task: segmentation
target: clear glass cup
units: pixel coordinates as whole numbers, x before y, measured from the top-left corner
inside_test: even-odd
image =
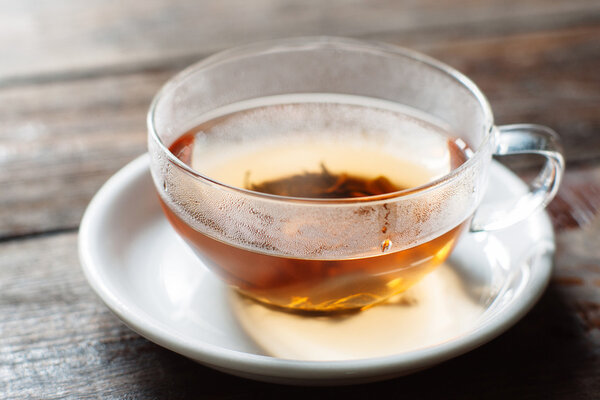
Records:
[[[166,216],[207,267],[240,292],[264,303],[290,310],[327,313],[367,308],[407,289],[447,258],[463,231],[477,231],[499,229],[516,223],[547,204],[556,193],[565,166],[557,136],[551,129],[537,125],[495,126],[489,104],[477,86],[466,77],[445,64],[413,51],[389,45],[340,38],[318,37],[271,41],[225,51],[207,58],[181,72],[167,83],[156,96],[148,113],[149,147],[152,175]],[[270,96],[321,93],[357,96],[399,104],[440,121],[458,138],[469,145],[472,153],[466,162],[431,182],[404,190],[372,197],[333,199],[290,198],[261,193],[230,185],[194,170],[169,151],[169,145],[215,110],[244,101]],[[480,205],[486,187],[492,155],[521,154],[541,154],[546,160],[543,169],[531,184],[529,192],[510,205]]]

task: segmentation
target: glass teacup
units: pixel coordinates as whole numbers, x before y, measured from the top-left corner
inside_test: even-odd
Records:
[[[556,193],[564,167],[556,133],[540,125],[494,126],[491,109],[481,91],[466,76],[435,60],[404,48],[347,39],[322,37],[290,39],[252,45],[219,53],[190,67],[171,79],[156,96],[148,113],[149,145],[152,175],[167,219],[208,267],[239,292],[269,305],[304,312],[335,312],[365,309],[408,289],[448,258],[462,232],[500,229],[521,220],[548,203]],[[480,205],[488,180],[488,170],[493,154],[535,153],[546,157],[546,163],[526,194],[512,205]]]

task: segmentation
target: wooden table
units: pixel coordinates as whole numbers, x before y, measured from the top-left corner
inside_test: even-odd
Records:
[[[51,2],[1,0],[0,5],[0,299],[0,398],[174,398],[320,397],[342,395],[350,397],[525,398],[599,399],[600,395],[600,95],[600,4],[597,0],[547,1],[537,0],[447,1],[426,0],[418,1],[268,0],[244,1],[142,0],[56,0]],[[216,50],[266,38],[327,34],[379,40],[411,47],[443,60],[470,76],[487,93],[499,124],[526,122],[550,125],[562,135],[568,166],[565,182],[550,210],[556,228],[558,249],[552,282],[537,306],[507,333],[477,350],[426,371],[408,377],[356,387],[300,388],[253,382],[216,372],[153,344],[125,327],[100,301],[83,278],[77,254],[77,227],[86,205],[105,180],[135,156],[145,152],[145,114],[152,97],[162,83],[181,68]]]

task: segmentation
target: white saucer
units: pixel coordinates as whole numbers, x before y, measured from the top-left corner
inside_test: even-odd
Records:
[[[268,309],[240,297],[228,289],[203,266],[170,227],[161,212],[148,168],[148,156],[144,155],[130,163],[108,181],[90,203],[80,227],[79,250],[84,272],[91,286],[110,309],[130,327],[151,341],[213,368],[247,378],[280,383],[324,385],[358,383],[385,379],[418,371],[474,349],[505,331],[527,312],[543,292],[551,273],[554,238],[548,216],[542,211],[516,226],[494,233],[465,234],[446,266],[441,267],[404,295],[388,303],[354,315],[334,318],[296,316]],[[525,184],[499,164],[493,163],[488,197],[497,199],[524,191]]]

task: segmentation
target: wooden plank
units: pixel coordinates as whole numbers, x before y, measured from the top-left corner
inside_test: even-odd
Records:
[[[586,229],[566,231],[560,235],[555,279],[539,303],[521,322],[497,339],[479,349],[437,367],[414,375],[385,382],[355,387],[329,388],[303,388],[278,386],[243,380],[211,370],[148,342],[121,324],[97,298],[84,280],[76,254],[77,234],[71,233],[0,243],[0,382],[0,398],[80,399],[85,398],[167,398],[173,397],[214,398],[256,398],[257,393],[266,398],[344,396],[354,398],[370,396],[387,396],[394,393],[422,398],[437,397],[442,390],[445,398],[479,399],[484,392],[489,399],[524,398],[563,398],[576,399],[593,398],[600,390],[600,327],[598,323],[599,291],[593,289],[593,283],[600,273],[600,249],[594,245],[600,232],[600,219]],[[577,276],[586,281],[585,286],[565,283],[563,276]]]
[[[93,293],[85,281],[79,266],[76,249],[77,234],[71,233],[42,238],[0,244],[0,359],[0,397],[5,398],[127,398],[133,393],[142,398],[153,398],[156,391],[171,391],[173,386],[183,388],[186,380],[199,379],[232,388],[233,378],[210,370],[158,347],[140,337],[117,320]],[[206,393],[206,389],[198,388],[199,394]]]
[[[549,206],[549,211],[553,218],[555,229],[559,231],[564,231],[572,229],[588,229],[591,224],[597,223],[598,216],[600,213],[600,169],[597,164],[593,166],[585,166],[574,169],[568,170],[565,178],[554,201]]]
[[[600,74],[600,24],[563,30],[545,31],[494,37],[477,38],[438,45],[431,49],[430,53],[454,66],[473,79],[488,97],[498,124],[520,123],[524,122],[544,124],[551,127],[561,134],[568,159],[573,162],[596,158],[600,149],[600,138],[597,134],[600,128]]]
[[[87,203],[105,180],[128,161],[145,151],[145,113],[153,95],[175,70],[166,68],[114,75],[10,87],[0,89],[0,182],[7,190],[0,191],[0,237],[76,227]],[[600,66],[600,26],[570,28],[556,31],[481,38],[455,37],[448,41],[432,36],[430,42],[412,41],[401,34],[384,37],[389,41],[406,45],[415,44],[417,48],[448,62],[471,76],[486,92],[496,112],[498,123],[531,122],[547,124],[562,133],[568,160],[573,163],[597,159],[600,155],[600,112],[600,77],[596,72]],[[527,55],[526,60],[521,57],[516,60],[514,54]]]
[[[0,192],[0,236],[25,234],[50,230],[77,227],[85,206],[104,181],[119,168],[146,150],[145,114],[152,97],[160,85],[168,76],[163,73],[147,73],[27,87],[0,90],[0,98],[7,106],[0,111],[0,167],[0,183],[7,189]]]
[[[206,1],[183,0],[115,1],[93,0],[82,2],[59,0],[50,2],[1,0],[0,5],[0,47],[3,51],[0,67],[0,80],[4,82],[40,75],[54,76],[84,69],[98,72],[140,64],[168,63],[172,59],[211,52],[224,47],[270,38],[304,35],[368,35],[380,32],[399,32],[407,36],[418,36],[423,32],[444,30],[448,33],[466,26],[475,34],[497,29],[504,32],[548,28],[600,18],[600,4],[595,0],[576,0],[565,2],[550,2],[543,0],[490,0],[484,1],[460,0],[441,2],[433,0],[402,2],[390,0],[371,1],[319,0],[258,0],[250,2],[242,0]]]

